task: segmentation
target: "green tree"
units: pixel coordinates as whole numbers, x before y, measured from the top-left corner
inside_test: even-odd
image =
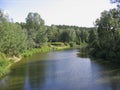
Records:
[[[95,52],[94,55],[98,57],[105,58],[115,58],[119,55],[116,53],[119,53],[120,51],[118,48],[119,48],[118,45],[120,44],[119,40],[120,42],[119,34],[120,30],[119,26],[120,28],[119,17],[119,11],[116,9],[110,9],[112,10],[102,12],[100,19],[97,19],[96,23],[98,34],[98,40],[97,44],[92,45],[92,47],[94,47],[93,51]]]
[[[104,11],[101,16],[100,20],[98,24],[98,37],[101,48],[105,48],[108,49],[106,48],[110,49],[111,45],[112,47],[114,43],[114,35],[116,30],[118,29],[119,25],[119,18],[118,14],[119,14],[118,10],[114,9],[113,9],[109,11]]]
[[[78,30],[75,30],[76,34],[76,43],[80,45],[81,43],[81,32],[78,28]]]
[[[27,38],[25,33],[21,28],[20,26],[13,23],[6,23],[8,22],[5,23],[1,25],[0,34],[0,50],[1,52],[6,54],[9,55],[19,55],[19,54],[24,52],[26,50],[27,46]]]
[[[59,41],[60,34],[59,29],[54,25],[50,25],[52,26],[48,27],[48,33],[47,31],[48,37],[48,41],[51,42],[55,42]]]
[[[41,44],[42,42],[43,44],[43,40],[41,40],[41,36],[42,38],[46,38],[46,35],[44,33],[46,32],[45,29],[44,21],[38,13],[34,13],[30,12],[27,17],[26,20],[26,26],[28,33],[28,45],[29,47],[27,48],[39,47]],[[48,39],[44,39],[44,41],[46,40]]]
[[[98,34],[96,29],[93,29],[89,31],[89,35],[88,40],[89,47],[91,47],[91,46],[95,48],[97,47],[95,47],[98,42]]]
[[[60,36],[60,40],[63,42],[69,42],[67,43],[71,42],[75,42],[76,36],[76,34],[74,30],[72,29],[67,29],[69,30],[66,29],[64,30],[63,31]]]
[[[88,43],[88,40],[89,34],[87,30],[81,30],[81,36],[80,34],[81,38],[81,42],[84,43]]]

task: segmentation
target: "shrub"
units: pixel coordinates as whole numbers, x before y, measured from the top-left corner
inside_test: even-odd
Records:
[[[75,47],[76,45],[76,43],[75,42],[71,42],[69,43],[70,47]]]

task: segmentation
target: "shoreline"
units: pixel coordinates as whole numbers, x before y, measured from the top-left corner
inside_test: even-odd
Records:
[[[9,63],[6,67],[5,65],[5,70],[8,70],[6,72],[1,74],[0,76],[0,80],[11,72],[10,67],[11,69],[11,66],[18,62],[22,60],[22,58],[28,57],[34,55],[32,54],[41,53],[53,51],[57,51],[66,49],[70,49],[71,48],[68,44],[68,46],[54,46],[50,45],[52,46],[46,46],[39,48],[35,48],[27,51],[18,57],[15,56],[11,57],[7,57],[7,61],[9,62],[13,62],[11,63]]]

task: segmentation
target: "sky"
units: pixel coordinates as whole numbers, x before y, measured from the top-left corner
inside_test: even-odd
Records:
[[[73,25],[85,27],[93,27],[94,25],[95,20],[100,17],[101,12],[105,11],[103,10],[108,10],[115,7],[115,5],[111,4],[110,5],[110,0],[0,0],[0,9],[3,9],[7,11],[10,15],[13,18],[14,22],[25,22],[25,18],[26,18],[29,12],[35,12],[39,13],[41,17],[45,20],[45,24],[48,25],[54,24],[57,25],[64,25],[62,24],[69,25]]]

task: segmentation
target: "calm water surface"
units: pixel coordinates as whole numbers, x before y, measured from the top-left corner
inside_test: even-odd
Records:
[[[90,59],[91,58],[85,58],[77,57],[78,50],[65,50],[63,51],[51,52],[49,53],[37,54],[31,57],[32,58],[27,58],[18,63],[15,64],[12,68],[12,72],[8,75],[2,79],[0,81],[0,90],[120,90],[120,67],[116,65],[113,65],[108,63],[104,64]]]

